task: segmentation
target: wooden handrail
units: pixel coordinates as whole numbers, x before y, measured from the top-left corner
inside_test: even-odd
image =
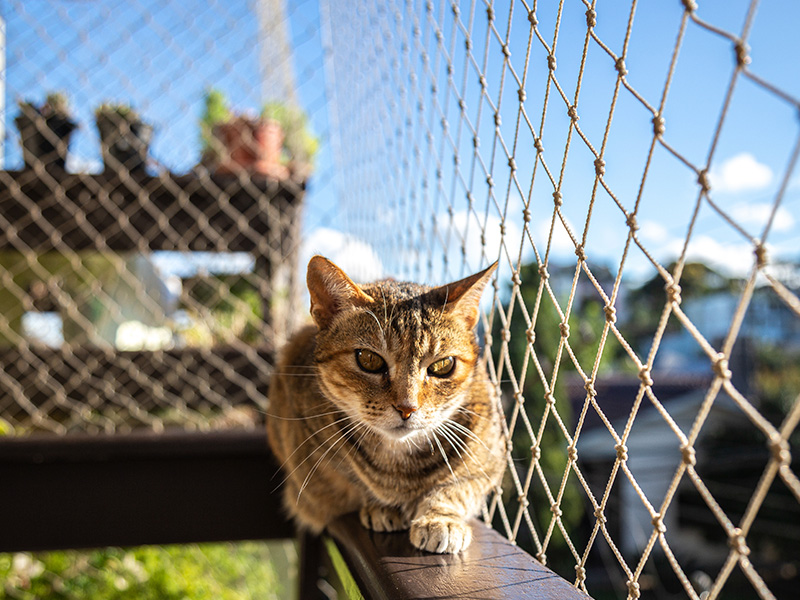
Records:
[[[363,528],[355,515],[349,515],[331,524],[329,532],[364,597],[376,600],[411,600],[455,598],[485,599],[489,600],[532,599],[587,600],[588,596],[551,571],[518,547],[482,522],[476,520],[472,521],[473,541],[464,553],[453,555],[439,555],[419,551],[411,545],[407,532],[387,533],[372,532]]]

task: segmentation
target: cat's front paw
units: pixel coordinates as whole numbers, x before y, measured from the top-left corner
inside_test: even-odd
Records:
[[[416,519],[411,523],[410,540],[415,547],[429,552],[450,554],[462,552],[470,545],[472,538],[471,526],[462,520],[450,517],[438,515],[427,515]]]
[[[374,531],[383,532],[390,532],[408,529],[410,524],[409,519],[402,514],[399,510],[393,507],[371,505],[362,507],[359,514],[362,525],[366,528]]]

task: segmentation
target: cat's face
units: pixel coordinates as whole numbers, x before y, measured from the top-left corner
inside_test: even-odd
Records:
[[[312,313],[319,326],[316,354],[319,381],[324,393],[356,423],[362,424],[391,440],[425,440],[426,430],[433,430],[449,418],[465,399],[479,357],[473,329],[477,320],[480,293],[492,274],[493,268],[456,283],[432,289],[412,284],[381,282],[361,287],[355,285],[334,264],[316,256],[309,266],[309,287],[312,298]]]

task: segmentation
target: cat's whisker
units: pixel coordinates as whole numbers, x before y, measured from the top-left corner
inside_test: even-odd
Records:
[[[451,424],[455,428],[463,433],[471,439],[481,444],[486,450],[490,450],[484,441],[471,430],[458,422],[451,419],[447,419],[447,423]]]
[[[457,445],[457,442],[461,442],[454,433],[446,429],[446,423],[441,423],[436,429],[451,446],[458,456],[461,463],[467,471],[467,474],[471,477],[471,472],[468,465],[464,459],[464,457],[461,453],[459,446],[463,449],[469,451],[462,443]]]
[[[432,441],[428,433],[428,430],[424,429],[422,430],[426,437],[429,445],[430,446],[431,454],[435,454],[435,452]]]
[[[298,504],[303,492],[306,488],[312,477],[326,456],[341,442],[347,439],[348,435],[360,427],[361,423],[356,422],[349,424],[343,429],[339,431],[339,437],[331,444],[317,461],[306,476],[297,495],[297,500]],[[333,438],[336,434],[333,435],[326,442]]]
[[[378,318],[374,313],[374,312],[368,309],[365,309],[366,313],[368,314],[374,319],[378,326],[385,341],[386,339],[385,331]]]
[[[346,414],[345,416],[315,431],[299,444],[295,449],[284,461],[281,465],[279,471],[283,470],[284,467],[289,461],[302,447],[319,433],[337,424],[351,419],[351,417]],[[315,449],[288,474],[284,478],[276,487],[273,491],[273,493],[285,483],[313,454],[317,450]],[[325,441],[317,446],[320,447],[338,434],[338,431],[328,437]]]
[[[491,482],[491,479],[485,471],[480,461],[469,447],[465,440],[461,439],[458,435],[457,430],[452,430],[451,434],[467,454],[468,456],[475,464],[486,479]],[[444,428],[447,429],[456,423],[450,420],[449,420],[442,424]],[[467,466],[465,462],[465,467]]]
[[[300,417],[285,417],[270,413],[266,411],[258,411],[263,413],[263,414],[272,418],[284,421],[306,421],[312,419],[318,418],[335,414],[340,414],[343,412],[338,409],[327,412],[311,415]]]
[[[487,418],[486,416],[479,413],[464,406],[461,406],[456,409],[456,412],[459,412],[463,414],[468,414],[480,419],[486,420]]]
[[[453,478],[456,483],[458,482],[458,478],[455,474],[453,470],[449,460],[436,434],[436,430],[431,430],[431,433],[436,444],[445,463]]]
[[[342,458],[339,462],[337,466],[337,471],[343,463],[352,453],[356,448],[360,448],[362,440],[370,433],[370,428],[365,423],[361,423],[363,430],[360,434],[357,440],[352,444],[350,449]],[[351,438],[354,434],[354,433],[350,435]]]

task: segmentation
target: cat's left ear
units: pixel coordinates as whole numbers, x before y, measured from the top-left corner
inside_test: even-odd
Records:
[[[498,265],[497,261],[482,271],[460,280],[434,289],[433,292],[444,305],[444,310],[448,313],[464,320],[471,330],[476,325],[480,316],[479,307],[482,294]]]
[[[321,256],[317,255],[310,260],[307,272],[307,284],[311,301],[311,313],[314,320],[321,329],[327,327],[338,313],[349,308],[368,305],[374,302],[373,298],[367,294],[356,284],[337,266],[329,260]]]

